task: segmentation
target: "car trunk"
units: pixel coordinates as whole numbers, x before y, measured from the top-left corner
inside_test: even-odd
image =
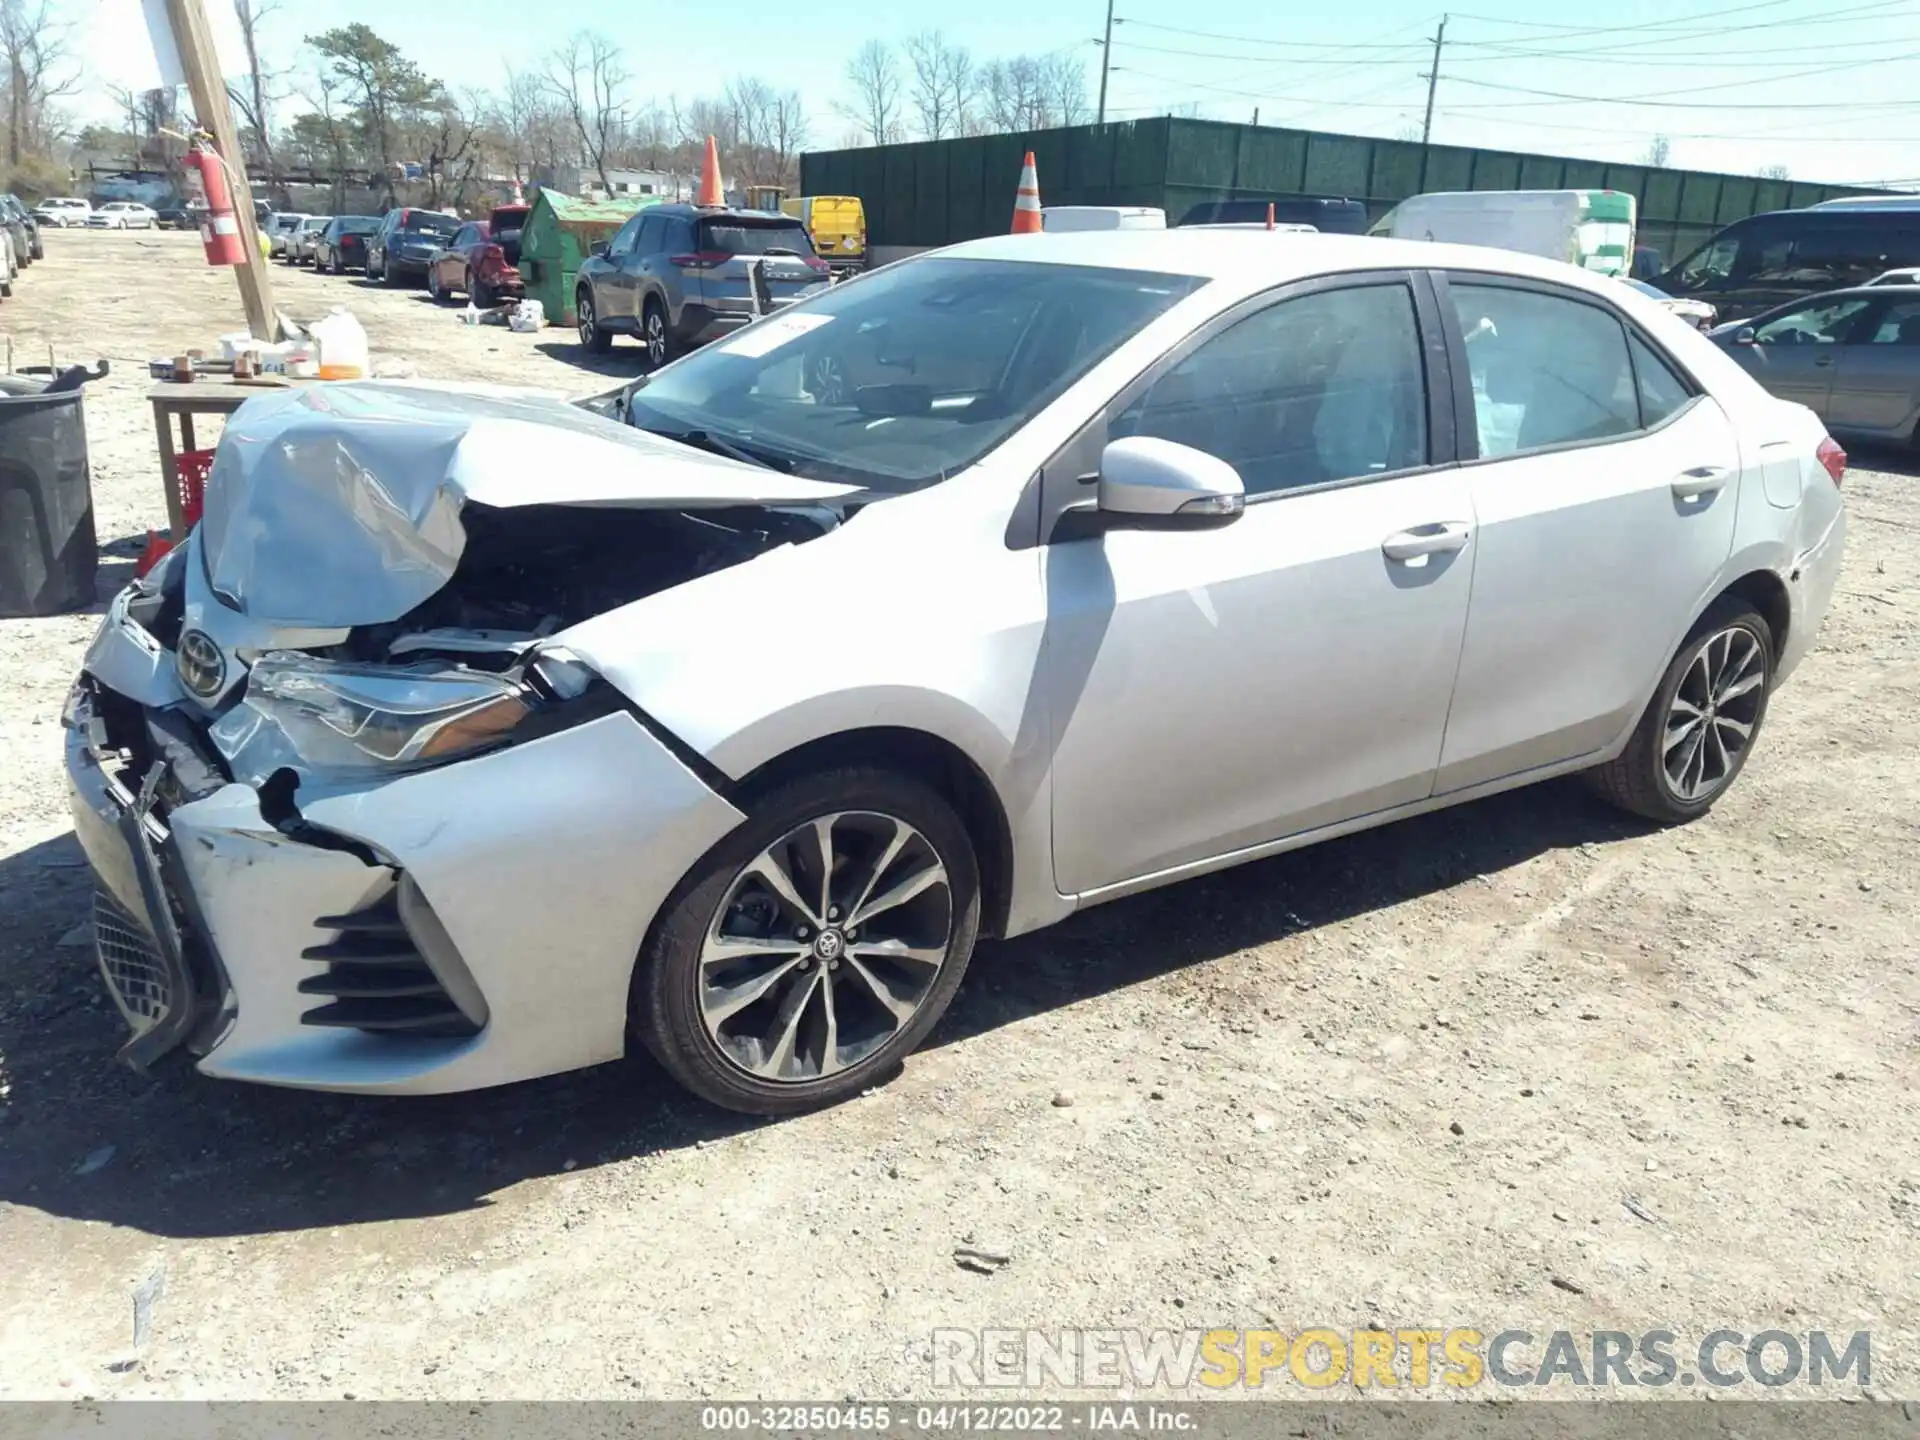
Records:
[[[787,303],[826,279],[826,270],[818,261],[804,227],[793,219],[760,221],[733,216],[722,220],[701,219],[696,229],[696,267],[703,301],[717,314],[753,313],[752,270],[757,265],[762,267],[773,304]]]
[[[520,259],[522,234],[529,211],[527,207],[508,207],[493,211],[489,221],[489,240],[502,248],[505,266],[517,269]]]

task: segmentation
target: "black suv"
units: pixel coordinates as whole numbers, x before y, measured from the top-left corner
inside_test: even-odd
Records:
[[[639,210],[608,243],[596,246],[577,274],[574,304],[581,345],[600,353],[610,348],[615,333],[637,335],[646,343],[649,365],[662,365],[680,351],[746,325],[756,316],[831,282],[829,267],[817,255],[800,219],[769,212],[661,204]],[[757,301],[755,270],[761,282]]]
[[[367,238],[365,266],[369,280],[381,280],[390,285],[397,285],[410,276],[424,284],[429,263],[463,223],[454,215],[420,208],[402,207],[387,211],[378,229]]]

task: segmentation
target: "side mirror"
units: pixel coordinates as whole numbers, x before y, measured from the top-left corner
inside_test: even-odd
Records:
[[[1744,326],[1737,330],[1733,337],[1733,343],[1737,345],[1748,346],[1756,344],[1757,338],[1754,326]]]
[[[1102,452],[1098,485],[1098,509],[1101,514],[1127,523],[1154,528],[1201,527],[1229,522],[1244,512],[1244,484],[1232,465],[1199,449],[1154,437],[1123,437],[1108,444]]]
[[[609,242],[602,241],[592,246],[590,253],[591,258],[606,258],[610,248]]]

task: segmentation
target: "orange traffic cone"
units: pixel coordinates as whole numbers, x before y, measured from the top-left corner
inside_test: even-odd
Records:
[[[707,139],[700,184],[695,204],[701,207],[723,207],[725,203],[716,139],[710,134]]]
[[[1011,234],[1039,233],[1043,228],[1043,224],[1034,152],[1028,151],[1025,155],[1013,212]]]
[[[1269,232],[1276,228],[1276,208],[1275,203],[1270,201],[1267,208],[1265,227]]]

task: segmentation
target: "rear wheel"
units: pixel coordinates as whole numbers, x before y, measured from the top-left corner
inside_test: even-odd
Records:
[[[674,347],[664,305],[656,298],[648,301],[643,314],[642,337],[646,347],[648,369],[656,369],[666,364],[673,356]]]
[[[331,274],[343,276],[346,272],[346,268],[338,251],[330,251],[328,259],[328,269]]]
[[[977,863],[968,835],[947,801],[918,780],[878,768],[852,767],[802,777],[763,796],[743,824],[699,861],[666,904],[636,967],[629,1001],[633,1026],[652,1054],[687,1088],[718,1106],[754,1114],[792,1114],[851,1097],[883,1079],[932,1029],[956,992],[973,948],[980,920]]]
[[[490,285],[474,278],[470,268],[467,272],[467,292],[471,301],[477,309],[491,310],[499,303]]]
[[[577,327],[580,344],[592,353],[606,354],[612,347],[612,335],[599,327],[598,317],[591,290],[583,288],[576,294],[576,311]]]
[[[1711,605],[1674,658],[1622,754],[1587,774],[1596,793],[1622,808],[1664,824],[1682,823],[1704,814],[1729,789],[1744,766],[1764,722],[1775,667],[1774,638],[1769,624],[1747,601],[1727,595]]]

